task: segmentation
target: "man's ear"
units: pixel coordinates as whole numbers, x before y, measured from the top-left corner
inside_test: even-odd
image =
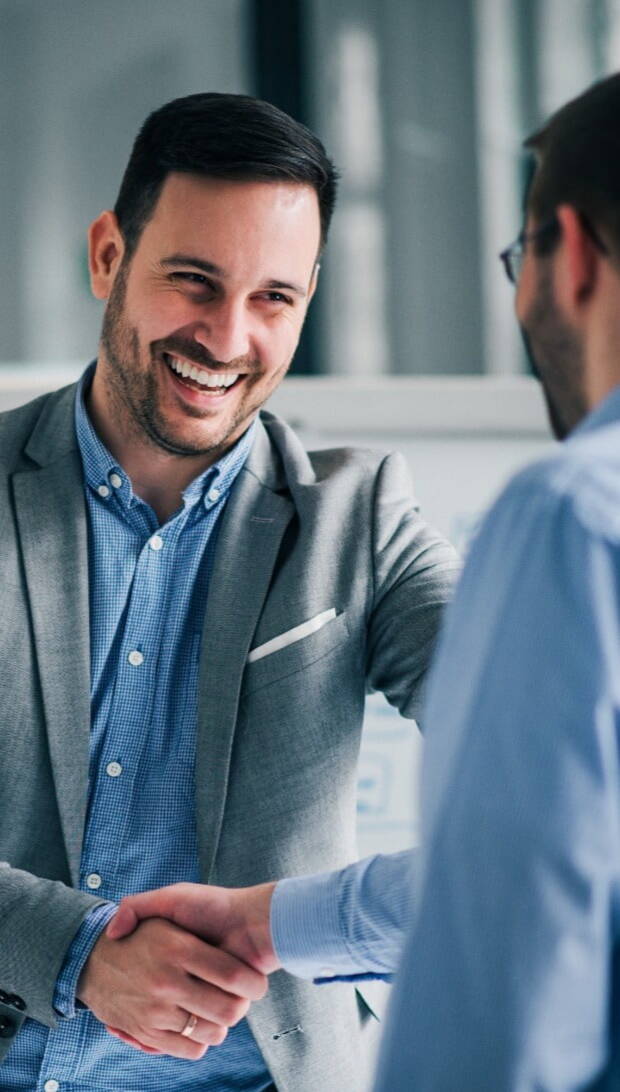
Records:
[[[555,212],[561,228],[562,238],[560,245],[562,259],[558,261],[556,287],[564,306],[571,310],[579,310],[590,299],[598,281],[599,267],[602,256],[600,250],[587,230],[578,211],[572,205],[559,205]]]
[[[101,213],[90,226],[88,234],[88,249],[91,289],[95,298],[104,300],[109,297],[114,280],[122,262],[125,251],[124,241],[114,212],[108,210]]]
[[[320,262],[316,261],[311,277],[308,293],[308,305],[310,302],[315,292],[317,285],[320,268]]]

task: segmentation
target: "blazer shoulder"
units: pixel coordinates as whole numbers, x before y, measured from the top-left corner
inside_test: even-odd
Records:
[[[0,413],[0,466],[10,473],[32,463],[25,451],[29,441],[39,426],[44,425],[50,414],[64,406],[65,412],[71,413],[75,389],[75,383],[55,391],[42,395],[24,405]]]
[[[345,447],[313,450],[307,452],[308,458],[316,476],[318,482],[334,475],[349,471],[355,473],[364,478],[375,479],[386,459],[390,457],[396,453],[386,451],[347,446]]]
[[[315,485],[326,484],[335,479],[356,478],[360,481],[371,482],[375,480],[387,458],[400,458],[397,453],[384,450],[349,446],[308,450],[298,435],[285,421],[266,411],[262,411],[261,419],[271,443],[283,464],[288,485]]]

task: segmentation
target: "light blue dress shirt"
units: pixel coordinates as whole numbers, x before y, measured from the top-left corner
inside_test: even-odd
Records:
[[[493,507],[475,541],[442,637],[429,685],[422,784],[423,845],[417,870],[415,915],[396,980],[380,1058],[377,1092],[602,1092],[620,1088],[620,971],[618,961],[620,881],[620,390],[616,390],[583,422],[561,449],[517,475]],[[286,939],[285,964],[294,957],[285,921],[275,926]],[[393,949],[397,939],[386,918],[384,943]],[[316,975],[325,960],[317,951]],[[332,937],[326,960],[334,962]],[[360,971],[366,947],[360,946]]]
[[[65,1017],[53,1031],[32,1020],[27,1021],[0,1069],[1,1092],[54,1088],[64,1092],[144,1092],[158,1088],[168,1091],[259,1092],[271,1086],[271,1077],[245,1020],[231,1030],[224,1044],[209,1051],[199,1062],[143,1054],[109,1035],[89,1011],[75,1006],[75,989],[82,966],[121,896],[179,881],[200,880],[195,827],[194,772],[197,719],[197,686],[200,640],[220,517],[253,443],[253,426],[224,457],[186,487],[180,509],[161,527],[152,508],[134,494],[128,478],[95,433],[84,406],[83,391],[92,373],[89,369],[77,391],[75,424],[84,471],[89,537],[91,652],[91,720],[88,812],[81,860],[81,887],[108,900],[90,913],[75,937],[57,983],[54,1006]]]

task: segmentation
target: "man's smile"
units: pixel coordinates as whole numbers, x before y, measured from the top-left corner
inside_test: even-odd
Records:
[[[235,386],[245,378],[244,373],[234,372],[211,371],[185,358],[163,352],[163,358],[168,368],[173,374],[176,381],[188,389],[212,396],[223,397]]]

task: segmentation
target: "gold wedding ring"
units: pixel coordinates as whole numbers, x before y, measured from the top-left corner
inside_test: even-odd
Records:
[[[194,1030],[198,1022],[198,1018],[194,1013],[190,1013],[184,1026],[180,1033],[183,1037],[191,1038]]]

